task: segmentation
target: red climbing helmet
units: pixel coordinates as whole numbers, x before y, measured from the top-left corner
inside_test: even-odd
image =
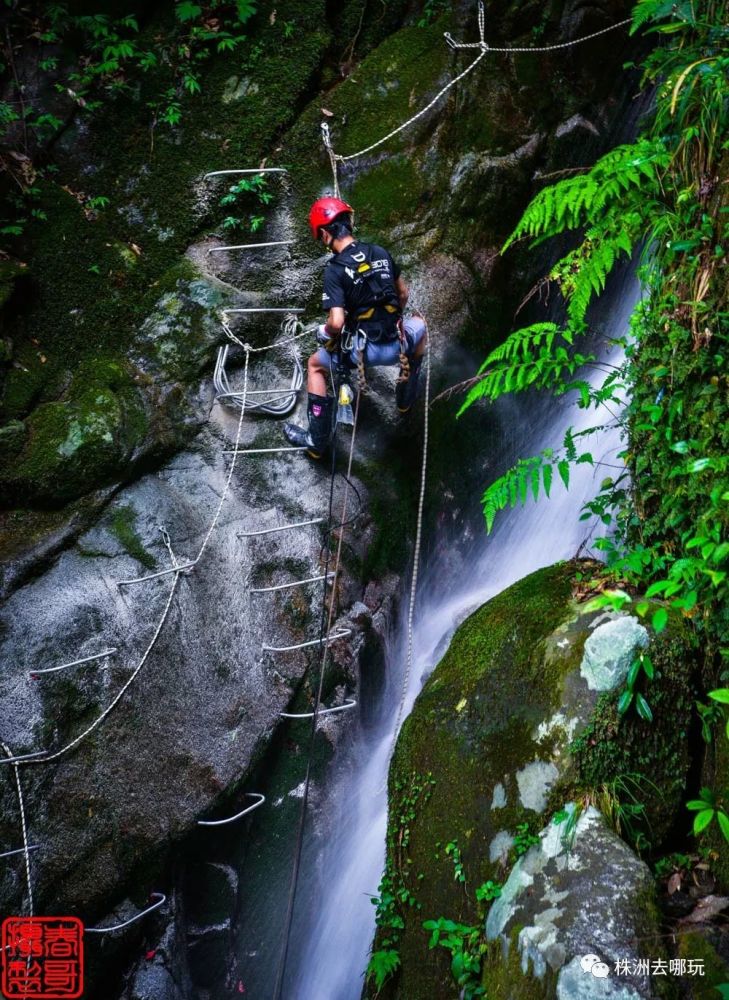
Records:
[[[319,229],[329,224],[339,215],[346,213],[353,213],[354,211],[352,207],[338,198],[332,197],[324,197],[315,201],[311,207],[309,214],[309,223],[314,239],[319,239]]]

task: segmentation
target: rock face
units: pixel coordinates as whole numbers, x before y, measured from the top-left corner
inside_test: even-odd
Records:
[[[486,939],[501,941],[507,954],[510,947],[517,947],[522,974],[553,983],[557,1000],[590,1000],[593,996],[629,1000],[653,996],[648,976],[614,975],[617,963],[625,961],[632,970],[641,955],[629,938],[633,931],[654,931],[646,901],[651,896],[653,880],[650,870],[606,824],[603,816],[592,805],[576,816],[571,804],[567,817],[542,829],[538,842],[516,861],[499,898],[494,901],[486,922]],[[583,969],[585,956],[592,955],[613,974],[612,980],[600,975],[601,969]]]
[[[404,929],[395,931],[402,968],[386,983],[381,995],[412,1000],[451,995],[455,987],[444,948],[428,949],[423,921],[443,918],[471,928],[480,926],[490,904],[485,926],[487,947],[472,985],[482,982],[487,995],[510,1000],[604,996],[628,999],[652,996],[645,977],[602,979],[578,965],[583,955],[595,954],[604,965],[639,957],[632,940],[642,938],[641,947],[662,954],[657,933],[650,872],[617,831],[632,844],[649,839],[657,847],[680,808],[689,761],[685,735],[676,729],[675,718],[691,704],[691,651],[679,622],[672,623],[667,635],[655,636],[631,615],[589,611],[572,596],[572,580],[581,565],[560,564],[527,577],[487,603],[461,625],[402,728],[390,773],[388,847],[389,892],[412,894],[414,903],[399,910]],[[632,714],[620,719],[614,706],[634,657],[647,650],[661,678],[661,691],[645,690],[655,714],[651,725]],[[488,881],[504,883],[500,899],[479,904],[475,889]],[[414,796],[411,788],[430,783],[432,794]],[[393,932],[385,921],[374,946]],[[641,802],[638,819],[630,807]]]
[[[241,67],[216,56],[203,71],[203,96],[188,108],[180,128],[138,141],[147,93],[117,101],[85,125],[71,123],[55,150],[60,174],[43,182],[39,204],[49,221],[29,230],[30,267],[2,267],[3,323],[0,357],[0,547],[2,554],[0,732],[14,753],[74,748],[47,765],[26,765],[20,770],[33,854],[33,885],[38,906],[100,919],[123,899],[141,909],[150,889],[166,878],[171,846],[189,834],[200,816],[239,809],[238,793],[262,759],[287,704],[309,705],[311,652],[265,654],[261,647],[307,641],[320,595],[310,586],[255,597],[248,591],[321,573],[322,526],[248,539],[246,532],[319,517],[326,507],[327,475],[295,454],[241,459],[202,560],[178,581],[163,627],[140,671],[136,672],[163,616],[174,577],[118,588],[118,582],[167,569],[171,558],[159,528],[167,530],[177,560],[196,558],[226,486],[237,417],[214,400],[211,382],[224,306],[295,305],[318,319],[322,257],[308,238],[305,221],[309,201],[331,187],[330,164],[318,141],[322,103],[342,152],[359,150],[408,117],[461,67],[442,39],[442,31],[473,32],[472,5],[455,5],[432,24],[418,27],[422,6],[393,1],[362,24],[360,3],[281,0],[275,14],[251,24],[251,42],[267,53]],[[559,71],[493,63],[388,146],[342,167],[341,182],[358,209],[360,233],[392,248],[412,284],[413,302],[430,318],[435,390],[473,373],[472,359],[461,346],[501,338],[529,283],[524,265],[499,262],[497,248],[533,191],[536,174],[589,159],[608,138],[621,107],[581,55]],[[333,701],[355,690],[362,649],[379,642],[409,550],[420,442],[419,425],[395,420],[392,372],[372,374],[355,452],[354,480],[364,508],[346,542],[336,611],[353,635],[336,646],[326,695]],[[469,413],[452,434],[452,405],[432,415],[433,495],[446,497],[437,514],[455,522],[474,497],[483,472],[463,459],[495,429],[491,418]],[[205,171],[259,164],[289,166],[291,176],[274,193],[261,234],[230,237],[219,200],[226,190],[203,181]],[[509,821],[495,822],[487,841],[496,860],[515,831],[512,811],[543,808],[559,768],[545,748],[543,755],[515,755],[513,771],[495,769],[486,795]],[[291,356],[255,355],[251,387],[288,384]],[[17,847],[21,827],[14,786],[0,782],[1,843]],[[15,860],[0,870],[0,909],[19,910],[24,904],[23,866]],[[207,254],[214,245],[251,239],[296,241],[251,258]],[[243,425],[242,447],[269,448],[282,443],[277,423],[253,418]],[[111,199],[108,210],[90,219],[72,193],[81,175]],[[535,15],[505,4],[500,25],[512,40],[531,32]],[[258,346],[277,337],[276,322],[243,319],[235,332]],[[556,4],[548,28],[559,39],[583,20],[578,8]],[[162,986],[167,966],[142,968],[134,986],[140,997]],[[31,673],[114,648],[113,656],[33,679]],[[623,15],[624,3],[587,16],[589,31]],[[512,724],[519,735],[555,700],[545,686],[545,703]],[[351,39],[354,63],[340,69],[332,52]],[[242,353],[232,349],[230,377],[239,386]],[[622,53],[613,45],[605,67],[620,65]],[[556,721],[543,746],[558,746]],[[335,508],[342,499],[344,481],[336,479]],[[75,744],[108,708],[109,717]],[[325,733],[331,744],[347,722]]]

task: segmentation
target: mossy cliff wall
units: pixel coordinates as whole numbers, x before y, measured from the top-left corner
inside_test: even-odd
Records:
[[[306,229],[310,200],[332,187],[329,163],[320,143],[321,108],[327,108],[337,150],[347,155],[377,138],[425,105],[469,57],[446,47],[441,32],[474,38],[474,5],[449,6],[433,23],[419,28],[423,3],[283,0],[251,21],[247,46],[206,63],[200,97],[185,98],[181,125],[152,130],[147,100],[156,95],[154,78],[108,101],[91,118],[76,117],[47,154],[59,171],[40,181],[39,205],[49,218],[30,227],[0,276],[3,297],[0,396],[0,546],[3,556],[3,733],[16,751],[58,746],[82,731],[125,683],[164,604],[165,590],[119,591],[116,582],[168,564],[158,525],[167,526],[177,555],[194,553],[207,528],[226,480],[225,448],[235,433],[234,419],[213,403],[210,378],[221,333],[218,312],[224,304],[298,304],[318,318],[322,260]],[[215,803],[240,786],[270,743],[281,710],[301,693],[309,661],[303,653],[281,664],[260,657],[261,642],[307,640],[315,595],[297,591],[272,607],[248,601],[246,585],[284,583],[284,570],[306,576],[318,564],[323,537],[267,537],[265,547],[237,537],[252,528],[320,515],[323,479],[318,469],[253,459],[241,472],[205,565],[183,580],[156,660],[118,712],[73,755],[26,774],[30,833],[48,846],[33,859],[38,901],[76,907],[95,920],[127,893],[139,904],[169,859],[169,851]],[[434,390],[473,371],[471,349],[503,336],[531,280],[524,259],[500,262],[495,251],[539,182],[540,173],[587,163],[609,142],[624,92],[622,35],[576,49],[570,59],[492,57],[401,137],[342,169],[343,194],[355,204],[360,232],[392,247],[412,283],[414,303],[427,313],[433,341]],[[404,566],[419,454],[419,428],[395,423],[391,379],[373,374],[374,393],[365,403],[354,466],[366,508],[345,548],[347,571],[339,595],[342,612],[361,599],[368,580]],[[290,169],[289,183],[269,182],[273,198],[257,236],[242,228],[234,241],[295,238],[292,248],[253,260],[206,254],[208,248],[231,239],[219,201],[227,185],[203,182],[205,171],[258,165],[263,161]],[[432,415],[433,494],[446,499],[434,516],[458,520],[483,470],[462,459],[499,429],[480,414],[468,413],[453,436],[451,403]],[[557,0],[544,10],[530,3],[497,3],[490,8],[489,37],[497,43],[562,42],[625,17],[627,2],[598,8]],[[88,667],[53,684],[31,684],[29,671],[116,645],[125,642],[117,664],[98,674]],[[271,448],[281,440],[276,422],[250,422],[243,444]],[[23,869],[10,864],[0,885],[4,906],[20,908]],[[8,784],[2,794],[3,832],[9,843],[17,839],[17,809]],[[252,373],[260,387],[289,376],[285,362],[264,361]],[[152,37],[169,26],[170,6],[154,4],[143,28]],[[262,321],[238,328],[256,343],[270,342],[277,327]],[[356,674],[356,649],[338,653],[348,680]],[[87,198],[108,196],[106,208],[89,211]]]
[[[151,127],[149,105],[157,80],[145,77],[137,90],[111,99],[88,121],[77,115],[52,149],[57,173],[40,181],[39,207],[48,221],[37,221],[13,250],[26,266],[8,265],[6,286],[17,283],[2,316],[6,358],[0,386],[1,453],[0,502],[5,507],[59,507],[106,484],[127,480],[182,445],[198,425],[184,398],[208,363],[216,336],[202,313],[220,305],[219,297],[198,309],[193,283],[202,265],[210,281],[209,260],[181,265],[182,254],[200,237],[220,230],[219,190],[203,182],[205,171],[262,162],[290,167],[293,183],[285,224],[301,242],[288,266],[312,266],[316,252],[306,242],[305,207],[332,179],[318,136],[322,105],[328,109],[336,148],[345,154],[364,147],[417,111],[464,62],[442,40],[443,29],[470,37],[475,25],[470,3],[446,12],[425,28],[415,26],[422,14],[402,3],[330,6],[321,1],[282,0],[272,18],[260,14],[241,53],[219,55],[204,67],[201,96],[184,100],[183,122],[176,128]],[[490,58],[448,98],[389,144],[342,168],[343,193],[356,204],[362,234],[386,241],[411,268],[441,268],[438,278],[460,283],[457,324],[477,323],[479,348],[502,331],[508,305],[521,292],[508,273],[484,262],[521,212],[539,171],[587,160],[608,136],[613,109],[606,104],[608,67],[619,67],[618,47],[600,48],[592,44],[576,49],[571,60]],[[579,34],[624,12],[620,4],[601,14],[556,2],[537,19],[528,6],[503,4],[491,11],[489,37],[522,41],[557,33]],[[164,391],[145,363],[144,322],[162,304],[186,316],[187,328],[173,321],[166,340],[177,343],[180,363],[164,375],[175,391]],[[143,40],[167,29],[165,4],[148,17]],[[303,303],[316,307],[315,282],[308,281]],[[108,197],[104,209],[88,210],[88,197]],[[594,73],[596,53],[609,54]],[[276,226],[275,212],[269,210],[267,223]]]
[[[572,593],[581,565],[560,564],[530,575],[484,605],[459,627],[447,652],[426,683],[399,737],[389,776],[388,868],[396,890],[407,890],[414,902],[397,906],[404,925],[397,947],[402,965],[378,996],[414,999],[458,996],[445,948],[429,949],[423,922],[443,917],[466,926],[478,926],[490,905],[497,911],[488,924],[481,974],[486,996],[501,1000],[568,998],[574,956],[598,952],[607,963],[642,953],[661,954],[650,873],[610,826],[620,828],[620,805],[642,802],[644,817],[621,831],[632,842],[640,830],[659,853],[681,820],[690,764],[687,735],[675,721],[686,716],[693,699],[694,653],[680,621],[671,623],[667,635],[655,636],[630,616],[588,612]],[[652,724],[630,714],[619,719],[615,705],[631,662],[644,649],[657,667],[655,687],[647,692],[655,715]],[[475,890],[489,880],[501,884],[513,872],[496,903],[479,904]],[[627,982],[635,996],[654,996],[643,981]],[[573,826],[571,850],[559,844],[568,827]],[[413,784],[429,786],[411,807]],[[393,933],[386,923],[378,932],[375,947]],[[634,954],[632,936],[646,939]]]

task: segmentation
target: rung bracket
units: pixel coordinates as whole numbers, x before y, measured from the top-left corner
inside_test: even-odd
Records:
[[[249,593],[254,594],[268,593],[296,587],[302,585],[317,582],[335,577],[335,572],[330,573],[278,585],[262,588],[249,589]]]
[[[118,650],[114,647],[98,653],[72,661],[57,666],[29,671],[31,677],[57,672],[72,667],[83,664],[115,654]]]
[[[265,794],[257,793],[245,793],[247,797],[256,797],[258,801],[231,817],[220,820],[207,821],[203,820],[198,820],[196,825],[208,827],[215,827],[229,824],[239,820],[262,805],[266,800]]]
[[[23,854],[26,852],[26,848],[20,848],[0,853],[0,859],[5,858],[16,855]],[[28,845],[27,850],[28,852],[33,851],[40,849],[40,845]]]
[[[337,713],[356,707],[357,703],[354,699],[346,699],[344,704],[330,708],[321,709],[316,713],[312,712],[308,713],[288,713],[282,712],[278,715],[283,718],[296,719],[304,719],[313,718],[315,714],[318,717],[323,715]]]
[[[341,632],[333,633],[326,637],[292,645],[283,647],[278,647],[266,645],[261,646],[263,651],[279,652],[290,651],[325,644],[331,643],[352,634],[350,630],[342,630]]]
[[[294,243],[294,240],[284,240],[280,241],[274,241],[251,244],[220,246],[213,247],[207,250],[207,254],[240,250],[264,248],[288,245]]]
[[[318,518],[314,519],[275,527],[263,529],[257,531],[241,533],[236,534],[238,538],[245,538],[277,532],[300,527],[324,522],[325,518]]]
[[[163,893],[157,892],[150,893],[150,899],[156,899],[157,901],[133,917],[119,924],[108,927],[85,927],[83,932],[87,933],[102,934],[111,933],[122,929],[140,920],[148,914],[161,907],[166,901],[166,897]]]

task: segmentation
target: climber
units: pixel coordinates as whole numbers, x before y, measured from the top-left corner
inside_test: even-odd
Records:
[[[306,446],[311,458],[321,458],[330,440],[333,421],[334,397],[327,394],[327,377],[333,366],[339,364],[348,369],[372,366],[401,364],[396,389],[396,405],[401,414],[407,414],[414,403],[427,338],[425,322],[417,313],[403,319],[402,312],[408,298],[408,288],[390,254],[380,246],[357,241],[353,235],[353,208],[336,197],[319,198],[310,209],[309,222],[312,233],[333,255],[327,263],[324,274],[323,307],[328,310],[327,321],[319,329],[319,338],[324,344],[308,359],[308,430],[289,423],[284,424],[284,435],[293,445]]]

